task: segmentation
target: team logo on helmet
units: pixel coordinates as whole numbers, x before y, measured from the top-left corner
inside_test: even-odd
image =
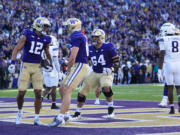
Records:
[[[68,28],[69,33],[72,33],[76,31],[80,31],[81,29],[82,22],[78,19],[76,18],[69,18],[65,23],[64,21],[64,26],[65,24]]]
[[[47,18],[43,17],[38,17],[38,18],[34,20],[33,24],[33,28],[38,31],[41,32],[44,30],[44,26],[49,26],[50,28],[51,24],[50,22]]]

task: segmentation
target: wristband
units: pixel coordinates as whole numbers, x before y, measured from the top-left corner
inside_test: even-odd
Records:
[[[11,64],[15,64],[15,60],[11,60]]]

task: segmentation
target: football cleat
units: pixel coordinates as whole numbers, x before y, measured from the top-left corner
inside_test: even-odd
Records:
[[[51,109],[59,109],[61,108],[56,105],[57,104],[52,104]]]
[[[56,116],[53,121],[47,126],[51,127],[55,127],[62,126],[66,123],[65,122],[64,118],[58,119]]]
[[[71,117],[71,121],[76,121],[81,119],[81,113],[79,112],[75,112],[73,116]]]
[[[113,119],[115,116],[115,114],[113,113],[109,114],[108,114],[105,116],[103,116],[107,119]]]
[[[18,113],[16,119],[16,123],[17,125],[21,123],[22,117],[22,113]]]
[[[69,112],[66,112],[64,118],[65,122],[67,122],[71,121],[72,118]]]
[[[99,105],[100,103],[99,99],[96,99],[94,103],[95,105]]]
[[[174,107],[170,107],[170,111],[169,114],[175,114],[175,110]]]
[[[115,115],[113,111],[114,111],[114,107],[108,107],[108,114],[104,117],[108,119],[114,118]]]
[[[158,105],[158,106],[163,108],[168,106],[168,101],[166,100],[162,100]]]
[[[34,126],[44,126],[46,125],[41,122],[42,121],[37,120],[34,120]]]

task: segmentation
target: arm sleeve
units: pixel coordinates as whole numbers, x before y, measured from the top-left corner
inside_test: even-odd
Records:
[[[28,37],[28,32],[29,34],[28,29],[24,29],[23,34],[24,36]]]
[[[58,72],[60,72],[60,66],[59,62],[58,57],[53,57],[53,60],[55,67]]]
[[[113,46],[115,45],[111,45],[110,49],[109,50],[111,57],[117,56],[117,49]]]
[[[79,38],[75,38],[71,40],[71,43],[72,47],[80,47],[81,43],[81,39]]]

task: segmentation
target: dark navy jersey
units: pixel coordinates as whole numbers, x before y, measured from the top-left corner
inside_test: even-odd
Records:
[[[117,51],[115,47],[114,49],[114,45],[111,43],[104,43],[100,48],[96,49],[95,46],[89,46],[89,57],[93,64],[93,71],[97,73],[101,73],[103,72],[103,68],[105,67],[107,68],[111,68],[113,66],[113,62],[112,58],[115,56],[117,56]]]
[[[26,42],[24,46],[23,53],[22,61],[24,62],[33,63],[40,63],[42,59],[41,54],[44,49],[46,46],[47,45],[51,43],[51,37],[46,35],[43,35],[39,37],[34,31],[29,29],[25,29],[23,33],[24,36],[26,36]]]
[[[87,38],[81,31],[77,31],[77,32],[72,33],[71,38],[71,43],[72,47],[78,47],[79,49],[78,54],[77,54],[75,62],[84,63],[88,63],[88,52],[89,54],[88,47]]]

